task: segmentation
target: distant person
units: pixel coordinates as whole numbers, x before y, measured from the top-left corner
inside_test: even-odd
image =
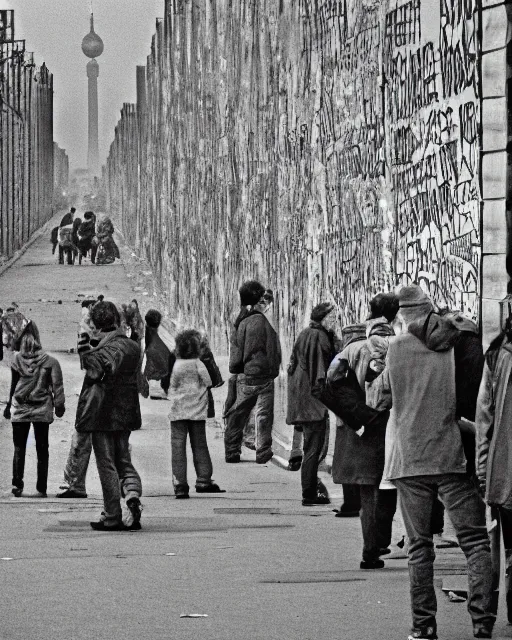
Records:
[[[205,365],[200,361],[201,336],[199,332],[194,330],[185,330],[176,335],[176,358],[170,379],[170,413],[172,469],[174,490],[177,499],[189,499],[189,488],[187,476],[187,458],[186,451],[187,437],[189,435],[196,475],[195,489],[197,493],[223,493],[220,487],[212,481],[213,468],[206,437],[206,421],[208,410],[208,389],[212,384],[212,380]]]
[[[272,431],[274,415],[274,379],[278,376],[281,362],[281,350],[278,336],[270,323],[256,307],[265,292],[265,288],[258,281],[247,281],[239,288],[241,307],[248,307],[247,315],[241,312],[235,324],[235,330],[230,349],[229,372],[237,375],[235,404],[226,412],[226,429],[224,437],[226,463],[239,463],[244,429],[252,409],[255,408],[256,437],[256,463],[265,464],[273,457],[272,444]]]
[[[288,369],[288,395],[287,424],[301,425],[304,438],[302,467],[301,468],[302,504],[306,506],[331,503],[327,495],[318,495],[318,468],[328,429],[328,409],[313,394],[314,388],[325,383],[328,368],[335,355],[335,338],[333,330],[336,319],[334,306],[327,301],[314,307],[311,313],[309,326],[300,333],[293,348]]]
[[[64,215],[60,222],[59,227],[63,227],[68,226],[73,224],[74,216],[76,212],[76,208],[72,207],[71,207],[70,211]]]
[[[91,261],[94,265],[96,256],[97,246],[93,243],[93,239],[96,233],[96,219],[95,214],[91,211],[84,212],[84,218],[78,229],[79,264],[81,264],[83,258],[87,256],[90,250],[91,254]]]
[[[120,259],[120,255],[118,247],[113,238],[114,230],[113,224],[109,217],[106,217],[97,224],[96,236],[97,242],[97,249],[95,263],[97,265],[104,265],[114,263],[116,258]]]
[[[27,441],[31,424],[33,425],[37,456],[37,497],[47,497],[47,487],[49,456],[49,426],[54,420],[54,412],[57,417],[63,417],[65,410],[65,399],[61,367],[58,361],[46,353],[42,348],[38,328],[31,320],[25,327],[16,347],[17,351],[11,366],[11,387],[9,401],[3,415],[12,421],[14,449],[12,491],[14,497],[21,497],[24,487],[24,472]]]
[[[149,397],[153,399],[167,399],[169,388],[172,369],[176,359],[175,355],[167,346],[159,335],[159,329],[163,315],[157,309],[151,309],[146,313],[145,320],[146,325],[145,336],[145,365],[143,373],[144,378],[148,381],[149,391]]]
[[[113,302],[101,301],[93,306],[90,313],[92,326],[98,331],[99,343],[97,347],[84,350],[81,356],[82,367],[86,373],[78,402],[75,427],[78,432],[90,433],[103,493],[104,513],[99,521],[90,523],[92,528],[98,531],[139,530],[142,506],[140,500],[142,489],[140,477],[132,463],[129,447],[130,432],[141,428],[141,418],[137,382],[140,357],[140,349],[135,341],[130,339],[120,327],[120,314]],[[122,523],[121,495],[125,497],[131,521]]]
[[[66,256],[66,261],[68,265],[73,264],[73,260],[76,247],[73,241],[74,228],[73,227],[74,217],[76,210],[74,206],[62,219],[58,229],[59,257],[59,264],[64,264],[64,259]]]

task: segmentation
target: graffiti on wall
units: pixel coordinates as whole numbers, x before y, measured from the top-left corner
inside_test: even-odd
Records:
[[[136,111],[125,109],[108,161],[109,199],[122,216],[124,229],[132,234],[150,261],[167,295],[169,313],[180,322],[203,326],[212,334],[228,335],[230,319],[237,309],[237,289],[244,279],[256,276],[275,291],[275,321],[286,355],[314,305],[322,298],[338,302],[340,324],[360,321],[366,314],[369,300],[375,293],[401,282],[421,282],[439,304],[461,309],[477,319],[480,248],[479,225],[479,104],[476,36],[478,27],[476,0],[300,0],[293,2],[273,0],[204,3],[197,0],[167,0],[166,24],[159,23],[140,88],[136,122],[128,121]],[[135,190],[126,182],[136,180]]]
[[[474,318],[478,318],[480,247],[479,141],[478,137],[479,105],[476,53],[477,13],[475,0],[467,0],[453,3],[449,0],[439,0],[439,35],[437,41],[424,41],[421,37],[421,8],[419,0],[412,0],[400,8],[387,13],[384,52],[384,65],[386,72],[386,124],[388,129],[389,165],[393,204],[396,223],[397,277],[400,282],[421,282],[439,305],[463,310]]]

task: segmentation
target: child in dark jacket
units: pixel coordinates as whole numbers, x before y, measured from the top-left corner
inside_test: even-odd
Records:
[[[200,359],[201,335],[196,330],[186,330],[176,335],[176,360],[172,372],[169,392],[171,404],[170,414],[173,485],[177,499],[189,498],[189,487],[187,479],[187,458],[186,453],[187,435],[189,435],[196,475],[196,493],[219,493],[224,492],[212,480],[213,468],[206,438],[206,421],[208,410],[208,389],[213,383],[206,367]]]

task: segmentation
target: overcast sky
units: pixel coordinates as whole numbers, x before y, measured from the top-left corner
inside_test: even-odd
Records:
[[[15,38],[26,40],[27,50],[34,52],[37,65],[45,62],[54,76],[55,140],[68,152],[72,168],[87,166],[87,88],[86,65],[88,60],[81,50],[82,39],[89,32],[90,0],[0,0],[0,8],[15,9]],[[102,165],[106,158],[123,102],[134,102],[136,98],[136,65],[145,64],[150,49],[156,18],[164,15],[164,0],[93,0],[95,31],[104,41],[104,52],[98,59],[100,67],[99,88],[99,132],[100,158]]]

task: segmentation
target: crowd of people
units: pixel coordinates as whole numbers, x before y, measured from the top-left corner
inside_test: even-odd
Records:
[[[114,228],[112,221],[106,216],[98,222],[93,211],[85,211],[83,220],[76,216],[76,208],[72,207],[69,212],[64,215],[59,225],[52,229],[50,240],[52,244],[52,255],[58,250],[59,264],[64,264],[65,258],[68,265],[74,265],[77,261],[80,266],[84,258],[89,258],[92,264],[100,265],[111,264],[120,256],[119,249],[113,238]]]
[[[433,535],[443,529],[443,512],[446,508],[467,561],[469,579],[468,606],[476,638],[491,638],[496,614],[495,584],[486,519],[486,504],[493,509],[503,528],[508,563],[512,555],[512,488],[509,472],[510,411],[512,407],[509,379],[512,368],[512,317],[484,356],[477,326],[459,313],[437,308],[418,285],[409,285],[395,293],[380,293],[371,300],[367,321],[336,331],[336,305],[324,300],[312,307],[309,325],[297,336],[287,367],[287,423],[293,427],[293,447],[288,468],[301,471],[302,503],[305,507],[330,504],[328,492],[318,476],[319,465],[327,453],[330,410],[336,415],[337,425],[332,467],[333,481],[343,485],[344,501],[335,517],[360,516],[363,541],[361,570],[381,569],[390,546],[395,513],[398,504],[407,535],[413,624],[409,640],[437,639]],[[225,384],[205,334],[192,328],[179,332],[172,344],[161,330],[162,314],[154,308],[142,319],[136,301],[120,307],[101,298],[84,301],[78,339],[78,352],[84,377],[76,413],[74,432],[59,498],[85,498],[89,455],[94,449],[104,500],[102,516],[90,526],[97,531],[140,530],[142,482],[131,460],[129,435],[142,426],[139,397],[168,398],[174,493],[177,499],[189,498],[186,446],[190,440],[198,494],[224,492],[213,479],[213,467],[206,436],[206,419],[215,415],[211,389]],[[240,286],[240,310],[233,324],[230,343],[228,396],[223,411],[225,463],[240,463],[243,443],[255,449],[257,464],[265,464],[273,457],[274,383],[283,365],[279,337],[268,317],[274,293],[253,279]],[[15,353],[12,363],[10,396],[4,415],[12,420],[14,449],[12,495],[22,496],[26,444],[31,422],[34,426],[37,454],[37,492],[46,497],[48,469],[48,429],[55,416],[65,415],[65,397],[59,361],[44,352],[36,323],[27,320],[12,324],[10,344]]]

